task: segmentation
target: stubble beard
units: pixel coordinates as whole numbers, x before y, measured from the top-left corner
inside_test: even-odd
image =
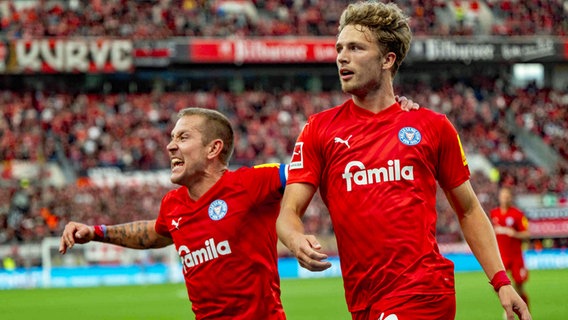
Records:
[[[341,87],[343,92],[349,94],[353,94],[357,91],[358,87],[353,83],[353,79],[352,78],[350,82],[341,81]]]
[[[376,83],[371,83],[363,84],[352,81],[351,83],[347,83],[343,82],[341,83],[342,91],[347,94],[349,94],[353,96],[362,97],[366,96],[377,85]]]

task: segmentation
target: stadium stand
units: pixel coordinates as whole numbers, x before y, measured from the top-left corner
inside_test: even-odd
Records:
[[[224,37],[281,36],[315,36],[336,35],[337,20],[342,10],[350,1],[340,0],[283,1],[279,0],[231,1],[170,0],[118,1],[11,1],[2,2],[2,33],[14,38],[96,36],[127,37],[133,39],[162,39],[175,36]],[[466,0],[405,0],[396,2],[411,18],[411,26],[415,35],[441,36],[454,35],[466,36],[477,35],[567,35],[568,23],[565,18],[568,8],[562,1]]]
[[[94,223],[117,223],[138,219],[150,219],[157,213],[161,197],[172,186],[158,183],[130,185],[95,183],[90,175],[93,171],[117,168],[122,172],[157,171],[170,168],[165,148],[176,111],[188,105],[218,109],[229,115],[236,128],[236,150],[231,164],[235,166],[272,162],[287,162],[296,138],[309,115],[342,102],[346,97],[338,90],[312,91],[300,86],[270,90],[211,88],[207,90],[185,90],[177,85],[162,91],[155,87],[145,90],[80,90],[73,85],[73,81],[55,85],[44,79],[33,80],[34,85],[20,87],[11,83],[18,75],[1,76],[0,158],[2,162],[0,197],[0,245],[39,242],[43,237],[59,235],[66,222],[71,219]],[[491,172],[473,171],[472,182],[486,210],[496,205],[495,195],[499,183],[513,185],[517,194],[554,193],[561,205],[566,205],[568,194],[568,88],[541,87],[531,84],[519,87],[512,86],[505,77],[479,75],[470,82],[447,78],[433,86],[427,80],[397,83],[397,91],[422,105],[446,114],[458,128],[466,152],[487,159],[495,169]],[[261,1],[206,1],[192,0],[148,1],[3,1],[0,5],[0,39],[74,38],[87,37],[128,38],[134,40],[157,40],[175,37],[214,37],[335,36],[338,15],[348,1]],[[568,30],[567,5],[561,1],[404,0],[399,3],[411,17],[413,32],[417,36],[566,36]],[[447,202],[439,201],[438,237],[443,244],[462,241],[459,226]],[[324,206],[316,198],[305,216],[307,231],[323,235],[332,235],[333,231]],[[541,144],[548,146],[560,158],[553,167],[534,162],[534,149]],[[24,180],[16,178],[13,166],[15,162],[39,164],[38,179]],[[56,173],[46,166],[55,162],[66,180],[72,180],[72,184],[46,185],[41,181]],[[520,129],[526,129],[535,140],[521,138]],[[557,238],[555,245],[566,245],[566,241]]]
[[[233,165],[246,165],[287,160],[296,137],[307,116],[303,108],[314,102],[310,109],[315,112],[337,104],[340,92],[322,93],[315,100],[310,92],[283,92],[278,95],[261,92],[249,91],[242,94],[223,92],[224,99],[214,99],[220,93],[166,93],[158,97],[151,94],[105,95],[73,96],[62,94],[47,97],[34,107],[30,97],[13,92],[4,92],[2,104],[7,107],[1,120],[4,128],[0,147],[2,158],[36,161],[64,158],[59,162],[70,162],[79,177],[86,177],[89,169],[104,167],[118,167],[125,170],[148,170],[169,168],[169,162],[162,147],[168,143],[169,119],[184,105],[224,109],[230,116],[237,130],[236,147]],[[529,165],[523,152],[516,144],[512,144],[511,134],[498,118],[502,110],[492,103],[504,97],[488,97],[480,101],[472,96],[473,89],[462,85],[447,83],[443,92],[428,90],[425,84],[401,92],[423,105],[444,112],[460,128],[465,150],[469,153],[481,153],[495,163],[510,164],[502,168],[503,179],[510,177],[524,177],[522,183],[510,181],[522,194],[544,190],[559,192],[566,190],[566,174],[550,175],[533,165]],[[17,240],[40,240],[46,232],[31,231],[37,224],[44,225],[40,209],[47,208],[61,219],[52,232],[56,234],[72,212],[83,212],[87,215],[72,217],[86,222],[89,214],[100,212],[102,221],[113,223],[132,220],[123,214],[122,198],[137,198],[140,191],[116,190],[112,192],[91,186],[78,190],[73,186],[65,192],[56,192],[51,187],[45,195],[45,190],[29,186],[34,200],[39,200],[31,210],[31,220],[9,223],[8,227],[22,232],[4,231],[4,243],[14,238],[5,234],[19,235]],[[132,211],[148,213],[148,219],[157,211],[161,192],[154,192],[153,201],[148,200],[150,207]],[[542,126],[554,126],[560,117],[539,117]],[[528,115],[521,113],[521,118],[535,115],[540,109],[533,104],[523,109]],[[491,191],[484,192],[488,208],[495,203]],[[551,104],[550,114],[561,113],[561,104]],[[486,189],[490,181],[476,181],[479,189]],[[109,194],[108,198],[98,201],[91,198],[95,195]],[[310,227],[316,230],[329,230],[329,224]],[[521,94],[511,98],[510,105],[516,105],[516,99],[525,99]],[[80,200],[69,200],[69,195],[75,193]],[[567,128],[557,127],[562,133],[565,140]],[[308,213],[308,218],[313,220],[317,213]],[[3,198],[8,199],[7,190],[2,190]],[[67,208],[71,203],[80,207]],[[453,234],[460,229],[450,228]],[[463,98],[469,102],[456,101]],[[265,107],[258,110],[260,104]]]

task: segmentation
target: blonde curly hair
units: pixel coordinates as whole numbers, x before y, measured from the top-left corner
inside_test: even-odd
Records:
[[[338,29],[339,33],[348,25],[355,25],[360,26],[362,31],[364,27],[368,28],[375,37],[381,51],[384,54],[392,51],[396,56],[396,60],[391,70],[393,77],[397,72],[409,49],[412,37],[412,33],[408,22],[409,19],[395,3],[383,3],[373,0],[370,1],[360,2],[351,4],[344,10],[341,16]]]

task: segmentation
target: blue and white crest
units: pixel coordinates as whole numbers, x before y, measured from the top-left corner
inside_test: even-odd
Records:
[[[416,129],[412,127],[404,127],[399,131],[398,136],[399,140],[404,144],[411,146],[416,145],[421,142],[421,133]]]
[[[211,219],[216,221],[221,219],[224,218],[227,213],[228,209],[227,203],[223,200],[218,199],[218,200],[213,201],[210,205],[208,211],[209,216]]]

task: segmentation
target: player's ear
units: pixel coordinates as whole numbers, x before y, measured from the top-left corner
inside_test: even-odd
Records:
[[[223,141],[220,139],[213,139],[215,140],[211,141],[209,145],[208,156],[209,159],[218,158],[223,149],[224,145]]]
[[[394,64],[396,61],[396,54],[392,52],[389,52],[384,56],[382,64],[382,69],[385,70],[392,68]]]

